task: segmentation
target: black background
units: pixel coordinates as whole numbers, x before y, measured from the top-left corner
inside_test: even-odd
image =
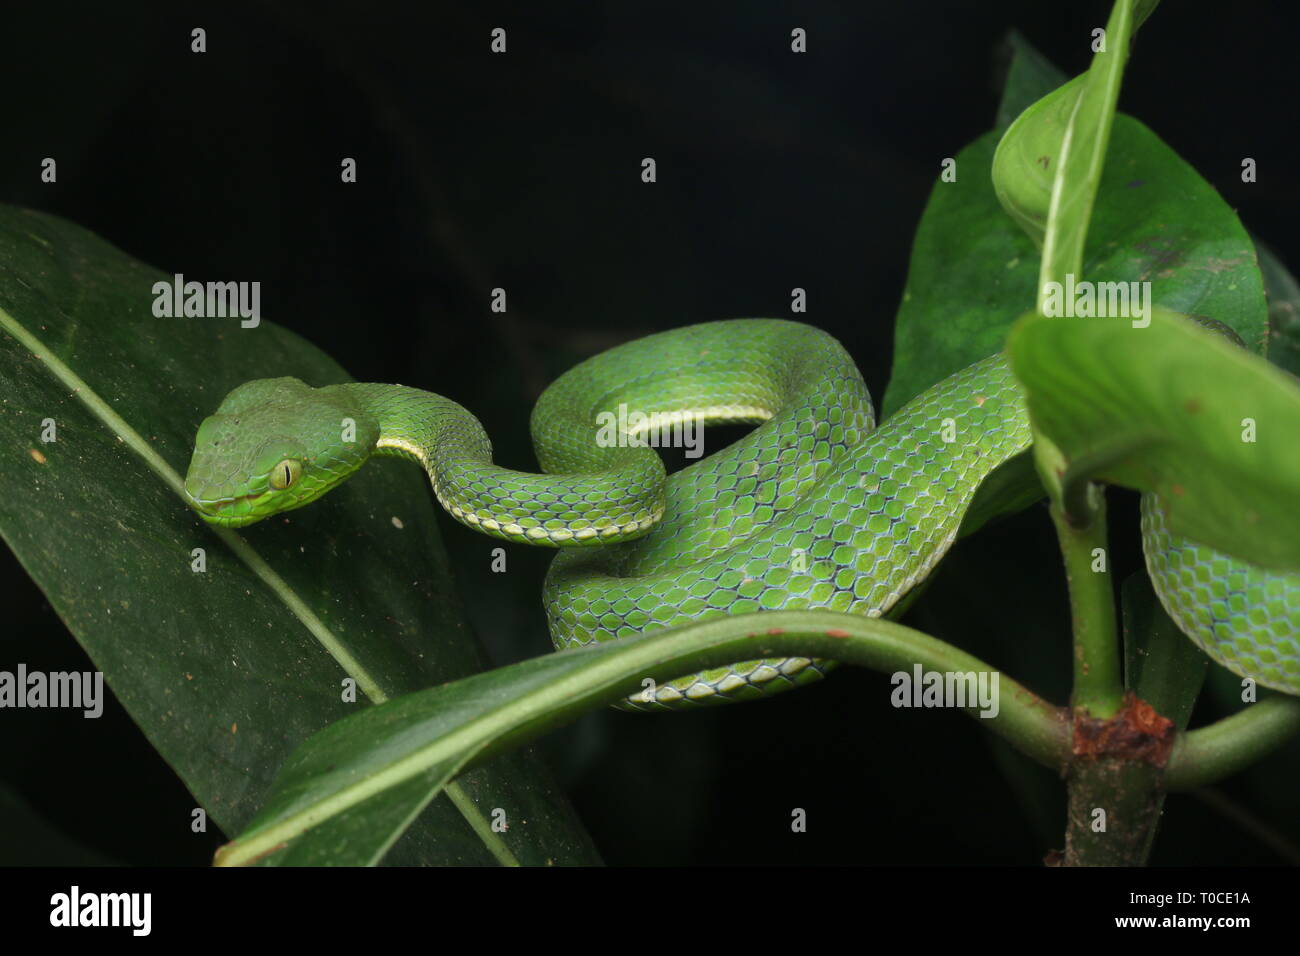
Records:
[[[357,379],[411,384],[451,396],[480,415],[505,466],[533,468],[526,414],[544,385],[580,358],[638,335],[717,317],[788,316],[791,287],[808,289],[808,320],[836,334],[857,358],[874,396],[883,394],[912,235],[941,161],[992,126],[1012,26],[1071,76],[1088,66],[1090,30],[1106,20],[1109,3],[676,3],[659,1],[592,4],[226,4],[24,5],[5,10],[0,200],[72,218],[150,265],[198,279],[261,281],[263,316],[295,330],[341,361]],[[757,705],[660,718],[601,712],[547,739],[546,752],[609,863],[791,862],[1035,863],[1061,842],[1064,804],[1061,784],[953,713],[893,710],[885,676],[843,669],[822,685]],[[1145,26],[1127,72],[1120,107],[1144,121],[1202,174],[1293,269],[1298,266],[1294,31],[1280,4],[1167,2]],[[206,863],[221,836],[189,833],[192,798],[117,705],[93,724],[65,712],[6,712],[0,720],[0,863]],[[1054,540],[1041,505],[958,546],[909,623],[962,645],[1059,703],[1068,695],[1068,617]],[[1295,744],[1209,794],[1172,796],[1153,863],[1276,863],[1300,860]],[[548,649],[538,596],[547,554],[512,548],[508,575],[489,573],[490,542],[446,520],[443,526],[462,594],[495,662],[507,663]],[[0,548],[5,660],[49,670],[89,668],[88,661],[9,553]],[[1111,492],[1120,576],[1139,568],[1133,497]],[[1219,674],[1195,720],[1220,714]],[[809,810],[809,833],[789,833],[790,808]],[[509,291],[506,316],[488,311],[489,289]],[[507,29],[508,54],[489,53],[489,30]],[[808,54],[788,51],[794,26],[808,30]],[[58,159],[58,184],[40,183],[40,161]],[[341,158],[357,159],[358,183],[340,183]],[[1242,157],[1258,160],[1258,183],[1240,182]],[[658,183],[640,182],[642,157],[657,159]],[[192,27],[207,29],[207,53],[190,53]]]

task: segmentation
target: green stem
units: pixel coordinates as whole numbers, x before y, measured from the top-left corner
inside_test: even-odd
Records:
[[[889,620],[823,610],[767,611],[697,622],[644,638],[630,638],[613,644],[641,644],[648,657],[664,662],[651,669],[638,669],[638,676],[667,680],[682,673],[724,665],[732,661],[790,656],[825,658],[889,674],[905,673],[911,676],[917,664],[926,672],[998,674],[997,714],[983,717],[979,703],[972,702],[962,709],[988,729],[1037,762],[1063,773],[1070,759],[1068,713],[981,660],[937,638]],[[608,688],[587,691],[588,704],[572,699],[580,711],[639,689],[635,683],[612,697]],[[489,745],[477,759],[485,759],[504,744],[504,739]]]
[[[1108,549],[1104,490],[1090,483],[1078,483],[1073,494],[1054,494],[1050,510],[1057,533],[1066,572],[1072,614],[1074,683],[1071,703],[1077,719],[1115,720],[1124,703],[1119,637]],[[1142,866],[1150,851],[1164,798],[1158,768],[1122,754],[1082,754],[1073,757],[1067,772],[1068,806],[1064,863],[1068,866]]]
[[[389,761],[384,767],[313,798],[298,800],[290,811],[256,820],[246,833],[217,852],[217,865],[240,865],[260,860],[316,826],[418,776],[426,776],[434,792],[451,777],[592,710],[641,689],[643,679],[663,680],[736,661],[795,656],[832,659],[889,673],[913,674],[916,665],[929,672],[997,674],[997,713],[984,718],[980,701],[966,700],[963,710],[1027,755],[1054,769],[1063,770],[1069,758],[1069,722],[1065,713],[971,655],[930,636],[890,621],[856,614],[805,610],[764,612],[713,619],[654,634],[551,654],[456,682],[451,688],[433,688],[405,698],[404,708],[421,707],[420,698],[447,694],[465,714],[456,725],[425,741],[418,733],[396,737],[384,744]],[[372,719],[373,711],[350,717],[354,729]],[[510,674],[520,679],[516,692],[502,693]]]
[[[1233,715],[1208,726],[1180,735],[1170,756],[1165,775],[1167,788],[1171,791],[1187,791],[1210,784],[1235,773],[1264,756],[1300,731],[1300,698],[1280,695],[1266,698]]]
[[[1107,541],[1105,499],[1101,490],[1093,486],[1088,496],[1086,523],[1078,524],[1079,516],[1065,514],[1058,504],[1052,503],[1051,512],[1057,531],[1067,576],[1073,625],[1073,649],[1074,683],[1072,706],[1095,718],[1109,719],[1121,708],[1124,695],[1120,663],[1120,649]]]

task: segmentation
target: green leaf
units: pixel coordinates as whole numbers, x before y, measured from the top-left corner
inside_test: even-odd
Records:
[[[640,689],[644,677],[661,682],[697,670],[743,660],[788,656],[826,657],[890,672],[914,666],[941,671],[989,671],[986,664],[947,644],[891,621],[828,611],[776,611],[719,618],[669,630],[551,654],[390,701],[325,729],[302,746],[284,766],[266,808],[239,838],[218,852],[218,864],[239,865],[271,860],[282,853],[309,860],[317,854],[314,844],[337,845],[374,806],[383,806],[387,794],[426,791],[445,785],[466,767],[573,719],[577,715]],[[1002,674],[997,715],[980,722],[1044,764],[1059,768],[1066,756],[1065,723],[1057,711]],[[339,852],[347,863],[349,849],[344,845]]]
[[[1135,26],[1131,0],[1116,0],[1099,49],[1088,71],[1039,100],[1013,122],[1000,143],[993,161],[993,178],[1000,203],[1042,249],[1039,284],[1064,281],[1066,274],[1081,277],[1085,242],[1105,161],[1123,70]]]
[[[1300,428],[1300,386],[1283,371],[1181,316],[1155,309],[1149,327],[1135,328],[1129,319],[1024,317],[1015,326],[1006,346],[1015,372],[1025,389],[1033,427],[1061,454],[1057,474],[1068,500],[1094,478],[1161,495],[1171,531],[1267,568],[1300,568],[1300,445],[1294,440]]]
[[[1262,348],[1267,332],[1267,309],[1251,240],[1235,214],[1204,179],[1137,120],[1121,115],[1115,120],[1110,153],[1094,213],[1084,274],[1094,281],[1150,281],[1151,300],[1180,313],[1211,316],[1227,323],[1254,349]],[[1035,303],[1039,260],[1031,240],[1001,211],[987,174],[997,134],[989,132],[957,155],[958,182],[936,184],[917,231],[907,284],[897,320],[893,373],[883,405],[887,416],[934,383],[999,350],[1013,321]]]
[[[1031,239],[1037,249],[1042,250],[1046,235],[1053,192],[1062,167],[1064,136],[1074,122],[1082,93],[1086,88],[1089,74],[1085,73],[1070,80],[1035,103],[1016,118],[998,143],[992,162],[992,178],[997,199],[1003,210]],[[1077,147],[1072,155],[1079,156],[1083,153]]]
[[[881,406],[885,419],[930,386],[1001,349],[1012,320],[1033,305],[1038,263],[1034,244],[1000,209],[988,173],[998,136],[990,131],[956,155],[956,182],[936,182],[919,224],[913,244],[907,280],[897,317],[892,374]]]
[[[1127,578],[1122,586],[1122,611],[1125,657],[1125,686],[1172,721],[1178,731],[1186,730],[1211,660],[1191,641],[1186,638],[1162,607],[1145,572],[1137,572]]]
[[[1007,35],[1006,44],[1010,51],[1010,60],[996,119],[996,130],[1003,133],[1018,116],[1036,102],[1067,82],[1069,77],[1047,58],[1037,51],[1019,31],[1013,30]],[[1151,15],[1160,0],[1137,0],[1134,9],[1134,32]]]
[[[47,215],[0,206],[0,533],[146,735],[223,831],[238,832],[253,818],[279,765],[301,742],[327,725],[368,705],[343,701],[346,677],[375,701],[474,673],[483,660],[459,613],[426,484],[419,471],[396,461],[373,467],[315,507],[235,533],[204,525],[183,503],[181,481],[197,426],[229,389],[251,378],[292,374],[319,385],[348,380],[337,364],[295,335],[268,322],[242,329],[238,319],[158,318],[153,313],[153,283],[172,279],[143,265],[78,226]],[[520,754],[467,779],[454,795],[435,800],[394,851],[399,862],[593,861],[595,851],[535,759]],[[487,840],[480,822],[496,806],[509,806],[530,825]],[[203,549],[204,571],[195,572],[196,549]]]
[[[1209,184],[1140,122],[1120,114],[1114,120],[1106,162],[1094,205],[1082,273],[1093,281],[1149,281],[1152,300],[1174,311],[1214,317],[1230,324],[1253,349],[1262,349],[1267,333],[1267,315],[1252,242],[1234,213]],[[882,406],[886,417],[933,384],[1000,349],[1013,320],[1038,300],[1039,258],[1035,244],[1002,212],[990,174],[998,134],[989,132],[957,154],[957,181],[936,183],[916,233],[903,300],[897,315],[893,372]],[[1035,95],[1053,79],[1052,72],[1022,39],[1013,38],[1016,51],[1004,92],[1003,112]],[[1044,214],[1051,187],[1035,154],[1019,170],[1024,177],[1039,177]],[[1150,14],[1154,2],[1138,5],[1137,23]]]

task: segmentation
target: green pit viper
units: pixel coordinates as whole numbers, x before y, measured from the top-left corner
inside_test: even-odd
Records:
[[[440,505],[468,527],[498,538],[559,549],[546,579],[543,600],[554,645],[565,648],[761,610],[826,609],[875,616],[899,612],[902,598],[924,581],[956,539],[986,477],[1029,449],[1031,433],[1023,397],[1004,356],[994,355],[932,386],[876,429],[870,396],[849,353],[829,334],[794,321],[756,319],[710,322],[649,336],[594,356],[564,374],[543,393],[532,414],[531,429],[543,475],[494,466],[489,441],[475,416],[448,398],[396,384],[347,384],[313,388],[294,378],[262,379],[236,387],[199,429],[184,489],[204,520],[237,528],[310,503],[352,475],[373,455],[412,458],[427,472]],[[1292,694],[1300,693],[1300,575],[1257,568],[1170,533],[1155,496],[1144,495],[1141,520],[1147,566],[1160,600],[1181,629],[1215,660],[1237,673]],[[628,698],[626,706],[651,709],[751,699],[817,679],[833,662],[798,657],[744,662],[675,679]],[[747,436],[669,476],[645,429],[684,421],[758,424]],[[598,442],[600,412],[617,414],[620,405],[644,414],[642,431]]]
[[[426,470],[438,501],[458,520],[493,537],[558,548],[542,597],[555,646],[565,648],[761,610],[828,609],[874,616],[900,613],[905,597],[924,581],[958,536],[1010,507],[1015,481],[985,480],[1026,455],[1032,437],[1023,397],[1004,356],[992,356],[934,385],[876,429],[871,402],[856,365],[836,340],[815,328],[787,321],[756,319],[706,323],[642,338],[589,359],[563,375],[539,398],[530,425],[543,475],[494,467],[488,438],[473,415],[449,399],[400,385],[350,384],[313,388],[294,378],[260,379],[236,388],[200,427],[184,489],[203,518],[218,525],[241,526],[310,503],[351,475],[375,454],[412,458]],[[1143,496],[1142,532],[1148,570],[1160,600],[1181,629],[1216,661],[1267,686],[1300,695],[1300,574],[1261,569],[1170,533],[1158,499]],[[1040,245],[1050,212],[1055,169],[1084,76],[1032,104],[1010,127],[998,147],[991,171],[1004,210]],[[627,706],[649,708],[749,699],[817,679],[832,661],[791,658],[745,662],[684,677],[629,698]],[[687,421],[759,424],[746,437],[668,477],[657,451],[638,440],[646,429]],[[642,413],[643,432],[601,443],[600,413],[618,414],[619,407]]]

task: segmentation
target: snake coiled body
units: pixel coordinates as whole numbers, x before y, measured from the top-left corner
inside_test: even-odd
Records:
[[[870,398],[851,356],[830,336],[809,326],[783,320],[755,319],[705,323],[647,337],[607,351],[569,370],[542,395],[530,421],[542,475],[494,466],[487,436],[471,413],[443,396],[395,385],[349,384],[315,389],[293,378],[257,380],[238,387],[200,428],[185,490],[206,521],[236,527],[309,503],[353,473],[373,454],[415,459],[427,472],[438,500],[457,520],[494,537],[560,549],[547,577],[542,600],[556,648],[591,644],[722,616],[777,609],[822,609],[883,616],[928,575],[953,543],[978,489],[991,472],[1029,448],[1031,435],[1023,398],[1003,356],[992,356],[934,385],[876,429]],[[1157,501],[1146,496],[1143,525],[1148,564],[1159,598],[1182,629],[1217,661],[1268,686],[1300,694],[1300,575],[1255,568],[1169,534]],[[754,698],[818,678],[831,662],[790,658],[747,662],[683,677],[628,698],[632,707],[676,707]],[[748,435],[669,476],[646,438],[650,431],[699,422],[758,424]],[[638,424],[613,435],[598,423],[620,416]]]

